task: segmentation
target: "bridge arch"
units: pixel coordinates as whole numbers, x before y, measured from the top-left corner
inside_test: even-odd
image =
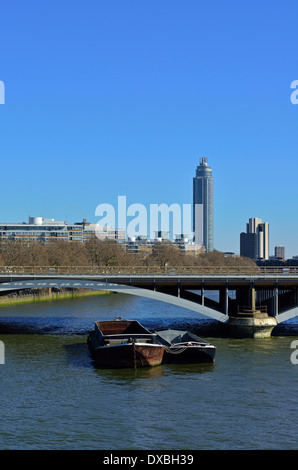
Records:
[[[85,280],[65,279],[50,279],[30,280],[6,282],[0,284],[0,291],[1,293],[19,290],[49,288],[68,288],[85,289],[110,291],[143,297],[175,305],[176,306],[190,310],[224,323],[228,322],[228,316],[222,313],[205,306],[199,304],[195,302],[172,295],[137,287],[129,286],[120,284],[89,280]]]
[[[281,323],[290,319],[298,316],[298,307],[295,307],[281,313],[276,316],[277,323]]]

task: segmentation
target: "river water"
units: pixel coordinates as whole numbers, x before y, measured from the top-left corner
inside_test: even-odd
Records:
[[[5,364],[0,364],[1,390],[1,405],[0,449],[43,450],[119,450],[124,449],[147,450],[174,450],[297,449],[298,415],[298,366],[291,362],[291,343],[298,338],[298,320],[293,320],[281,325],[270,339],[229,339],[217,323],[184,309],[146,299],[116,294],[5,307],[0,308],[0,338],[5,346]],[[119,318],[136,319],[149,329],[162,328],[182,328],[194,331],[217,347],[215,365],[169,365],[133,370],[96,370],[91,361],[86,343],[87,335],[95,320]]]

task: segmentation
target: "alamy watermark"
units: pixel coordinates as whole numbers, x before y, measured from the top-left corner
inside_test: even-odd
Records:
[[[291,97],[290,97],[292,105],[293,104],[298,104],[298,80],[293,80],[291,84],[291,88],[295,90],[291,93]]]
[[[192,229],[192,204],[182,204],[182,206],[177,203],[170,204],[170,206],[164,203],[158,204],[150,204],[149,213],[145,205],[138,203],[134,203],[127,206],[127,200],[126,196],[118,196],[118,202],[116,210],[112,204],[104,203],[97,205],[94,216],[102,218],[97,222],[96,233],[99,238],[102,233],[102,227],[116,227],[120,230],[125,230],[128,238],[143,236],[149,236],[150,239],[154,239],[157,232],[170,232],[175,236],[186,234],[189,240],[194,240],[196,244],[203,245],[203,232],[202,221],[203,207],[200,203],[195,205],[195,212],[196,228],[194,233]]]
[[[0,104],[5,104],[5,87],[4,82],[0,80]]]
[[[0,364],[5,364],[5,346],[3,341],[0,341]]]
[[[297,365],[298,363],[298,340],[293,340],[291,344],[291,349],[295,349],[294,350],[291,355],[290,358],[292,364]]]

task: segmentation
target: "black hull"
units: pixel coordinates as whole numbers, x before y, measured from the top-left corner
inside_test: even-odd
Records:
[[[213,363],[215,358],[216,350],[214,346],[188,331],[174,330],[169,329],[169,330],[156,331],[158,341],[165,346],[165,350],[163,362],[171,364],[175,363],[182,364],[207,363]]]
[[[98,368],[130,368],[151,367],[159,365],[162,363],[164,352],[164,347],[160,345],[156,345],[132,343],[121,344],[121,345],[95,347],[92,343],[92,339],[89,337],[88,343],[91,355],[94,361],[94,365]]]
[[[202,349],[197,347],[188,346],[184,349],[180,351],[182,352],[177,352],[177,348],[167,349],[164,354],[163,363],[170,364],[185,364],[206,363],[213,363],[215,356],[215,348],[209,348],[211,349],[206,348]]]

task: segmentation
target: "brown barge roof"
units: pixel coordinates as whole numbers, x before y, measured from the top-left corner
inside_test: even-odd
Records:
[[[103,335],[127,334],[132,334],[145,333],[147,334],[151,332],[141,325],[138,321],[120,320],[114,320],[110,321],[96,321],[95,323]]]

